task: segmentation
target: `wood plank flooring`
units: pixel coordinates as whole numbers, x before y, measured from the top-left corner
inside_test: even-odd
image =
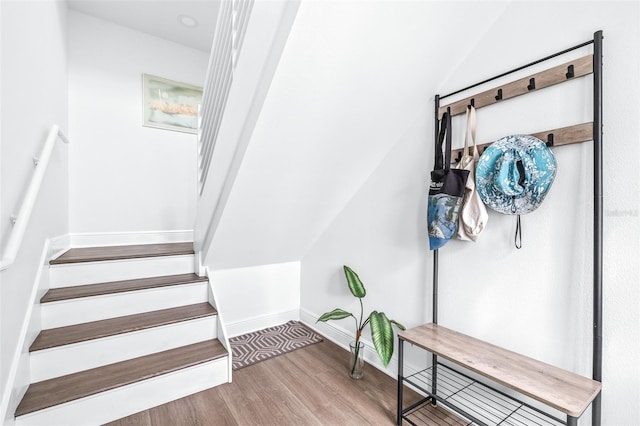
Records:
[[[109,426],[163,426],[186,425],[193,426],[234,425],[392,425],[396,423],[397,381],[369,365],[365,366],[365,377],[361,380],[353,380],[348,377],[347,352],[330,341],[321,342],[253,365],[233,372],[233,382],[189,396],[133,415],[110,423]],[[416,393],[405,387],[405,407],[421,398]],[[426,425],[443,424],[435,421]]]
[[[217,311],[208,303],[200,303],[138,314],[130,315],[51,329],[42,330],[32,344],[30,348],[30,352],[106,337],[190,320],[215,315]]]
[[[195,274],[192,273],[188,274],[184,274],[154,277],[110,282],[94,284],[65,287],[49,289],[45,295],[41,298],[40,302],[45,303],[78,298],[89,297],[155,288],[176,285],[187,284],[208,281],[207,277],[201,277]]]
[[[187,242],[185,243],[173,243],[115,246],[79,248],[72,248],[57,258],[50,261],[51,265],[71,263],[101,261],[116,260],[163,256],[183,255],[194,254],[193,243]]]
[[[217,339],[198,343],[92,369],[57,378],[31,384],[15,412],[16,417],[28,413],[105,391],[191,366],[196,365],[226,356],[226,351]]]

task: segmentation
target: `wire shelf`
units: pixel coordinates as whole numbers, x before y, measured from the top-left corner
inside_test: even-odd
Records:
[[[466,419],[466,423],[462,421],[440,423],[429,406],[432,406],[431,399],[427,399],[423,404],[406,410],[403,414],[404,418],[413,424],[437,425],[442,424],[492,426],[502,425],[509,426],[563,426],[565,422],[524,403],[473,379],[443,364],[437,363],[436,378],[434,382],[433,366],[405,378],[404,380],[456,412]],[[435,388],[435,394],[431,391]]]

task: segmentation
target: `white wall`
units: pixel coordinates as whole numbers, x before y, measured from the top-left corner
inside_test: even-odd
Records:
[[[34,170],[32,157],[39,155],[51,125],[58,124],[63,131],[67,132],[67,81],[66,6],[59,2],[36,2],[2,1],[0,5],[1,25],[1,130],[0,227],[3,251],[11,228],[9,215],[18,209]],[[12,374],[18,374],[18,386],[25,385],[19,381],[24,377],[15,371],[17,358],[23,348],[18,346],[21,330],[28,320],[25,316],[32,292],[46,238],[68,233],[68,205],[67,146],[58,141],[53,151],[41,190],[14,265],[0,274],[0,389],[3,394],[0,421],[4,420],[4,412],[9,390],[5,389]]]
[[[301,3],[262,109],[215,234],[210,257],[215,268],[229,268],[300,260],[392,147],[403,130],[424,107],[433,84],[441,79],[442,70],[433,64],[436,56],[453,54],[452,46],[469,49],[466,33],[458,31],[448,35],[449,44],[433,42],[450,26],[447,22],[472,23],[479,34],[500,15],[506,3],[407,1],[307,1]],[[207,190],[218,183],[210,175]],[[262,7],[272,8],[273,2],[262,2]],[[467,17],[460,17],[459,10],[466,10]],[[482,13],[483,19],[474,19]]]
[[[226,329],[230,337],[276,325],[299,318],[300,294],[300,262],[290,262],[278,264],[265,265],[243,268],[226,269],[213,271],[210,276],[211,281],[215,288],[218,299],[218,307],[224,316]]]
[[[640,424],[640,374],[637,361],[640,357],[638,267],[632,259],[638,259],[638,116],[638,85],[639,11],[637,2],[524,2],[513,2],[487,35],[477,38],[469,55],[449,64],[433,58],[442,70],[443,83],[431,93],[447,92],[590,39],[594,31],[604,29],[605,219],[603,425]],[[589,377],[591,373],[591,222],[592,200],[591,143],[554,149],[559,165],[558,175],[549,195],[540,209],[523,218],[523,249],[518,251],[513,246],[514,218],[491,213],[488,228],[476,244],[452,242],[440,252],[440,323]],[[379,309],[410,327],[431,320],[431,254],[427,251],[425,199],[433,147],[432,108],[428,109],[403,136],[379,167],[302,260],[301,310],[316,316],[334,307],[356,308],[343,280],[341,264],[351,265],[367,285],[366,310]],[[591,120],[591,79],[587,78],[503,104],[478,111],[480,143],[514,132],[533,132]],[[589,423],[589,410],[580,423]],[[351,324],[336,324],[350,330]]]
[[[383,311],[389,317],[409,327],[428,322],[430,313],[430,271],[426,261],[425,236],[425,192],[427,177],[426,158],[431,157],[426,135],[431,135],[431,123],[422,118],[430,116],[425,105],[424,111],[418,111],[411,127],[400,139],[396,145],[303,259],[301,274],[301,316],[308,324],[318,328],[326,335],[345,345],[349,342],[340,340],[340,334],[349,334],[353,340],[354,324],[352,318],[326,323],[338,331],[333,334],[321,324],[314,324],[322,313],[335,308],[342,308],[357,315],[360,305],[348,289],[341,265],[348,265],[357,272],[368,292],[363,300],[365,316],[373,310]],[[363,337],[371,349],[369,328]],[[391,372],[397,364],[395,356],[389,366]],[[379,362],[376,355],[370,354],[369,360]]]
[[[208,59],[207,53],[186,47],[73,11],[69,11],[69,135],[76,142],[70,149],[70,225],[72,233],[185,230],[193,228],[196,200],[196,136],[192,134],[142,127],[142,73],[151,74],[199,86],[203,85]]]
[[[227,209],[227,202],[244,159],[245,152],[255,130],[254,127],[263,110],[263,102],[271,92],[271,85],[292,25],[296,19],[296,15],[300,1],[281,1],[259,2],[253,4],[239,55],[232,71],[233,77],[218,131],[214,141],[211,134],[204,144],[215,143],[202,194],[199,198],[194,237],[195,248],[203,252],[205,263],[214,268],[228,268],[259,264],[266,264],[275,262],[251,262],[243,255],[244,261],[231,265],[221,260],[227,257],[228,245],[213,242],[223,213],[231,217],[236,226],[244,227],[238,220],[237,210]],[[208,121],[203,121],[202,126],[205,131],[213,126],[211,117]],[[207,84],[214,85],[212,71]],[[225,34],[221,30],[216,37],[221,37]],[[282,262],[292,259],[278,259]],[[204,88],[209,92],[213,88]],[[204,112],[203,120],[208,115]]]

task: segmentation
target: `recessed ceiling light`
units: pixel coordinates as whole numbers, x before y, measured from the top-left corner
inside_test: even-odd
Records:
[[[178,22],[188,28],[194,28],[198,26],[199,25],[198,21],[194,18],[190,16],[186,15],[179,15],[177,19],[178,19]]]

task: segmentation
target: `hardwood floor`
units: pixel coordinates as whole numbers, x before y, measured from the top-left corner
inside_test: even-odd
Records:
[[[347,351],[326,340],[318,343],[233,372],[233,383],[219,386],[110,423],[109,426],[245,425],[393,425],[396,421],[396,403],[397,381],[369,365],[365,366],[365,377],[361,380],[351,380],[347,373]],[[418,400],[418,395],[407,389],[405,393],[405,406]]]

